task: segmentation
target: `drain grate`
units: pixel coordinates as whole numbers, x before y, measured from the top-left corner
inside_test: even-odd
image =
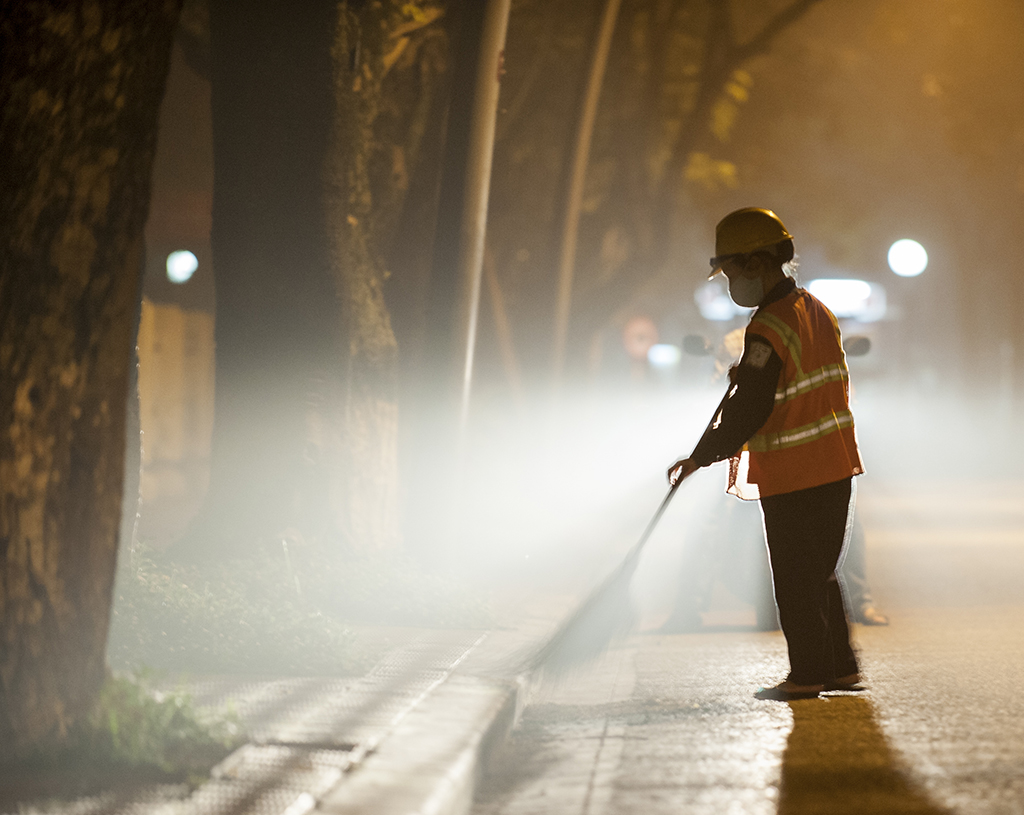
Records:
[[[34,815],[52,812],[56,815],[307,815],[350,768],[363,760],[391,731],[397,722],[448,676],[482,637],[479,631],[426,631],[389,654],[366,675],[356,679],[306,678],[209,678],[186,685],[198,706],[233,709],[251,740],[215,767],[209,780],[185,798],[180,787],[149,788],[129,801],[96,798],[46,810],[28,810]]]

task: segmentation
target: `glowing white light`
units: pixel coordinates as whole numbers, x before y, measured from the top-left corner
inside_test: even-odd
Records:
[[[861,310],[871,293],[871,286],[865,281],[853,279],[818,279],[810,282],[808,288],[811,293],[820,300],[837,316],[851,316],[855,312]]]
[[[880,286],[856,279],[817,279],[811,281],[807,287],[812,294],[824,303],[835,316],[856,319],[862,322],[872,322],[880,319],[884,316],[886,308],[885,290]]]
[[[170,281],[176,283],[184,283],[188,281],[198,268],[198,261],[196,257],[191,251],[179,250],[169,254],[166,261],[166,272]]]
[[[739,315],[745,315],[751,313],[752,309],[743,308],[736,305],[728,294],[727,286],[717,278],[705,283],[696,290],[694,298],[702,316],[706,319],[714,321],[728,321]]]
[[[651,365],[657,368],[667,368],[672,367],[678,364],[681,358],[681,349],[677,346],[670,344],[654,344],[648,351],[648,360]]]
[[[285,809],[283,815],[305,815],[313,809],[316,805],[316,800],[307,792],[303,792]]]
[[[895,274],[904,277],[913,277],[921,274],[927,266],[928,262],[927,252],[921,244],[911,239],[901,239],[893,243],[888,252],[888,262],[891,269]]]

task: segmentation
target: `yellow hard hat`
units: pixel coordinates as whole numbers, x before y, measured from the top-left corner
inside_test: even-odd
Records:
[[[780,218],[771,210],[761,208],[749,207],[734,211],[722,219],[716,227],[716,257],[711,259],[712,276],[720,270],[723,263],[731,256],[746,254],[771,247],[783,241],[792,239]]]

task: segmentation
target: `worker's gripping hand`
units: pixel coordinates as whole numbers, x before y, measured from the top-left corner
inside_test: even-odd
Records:
[[[668,470],[667,474],[670,485],[674,487],[698,469],[699,465],[695,463],[691,458],[677,460]]]

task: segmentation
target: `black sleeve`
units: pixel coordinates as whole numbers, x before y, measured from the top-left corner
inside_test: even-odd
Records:
[[[702,466],[731,457],[764,425],[774,409],[776,392],[783,365],[782,360],[767,341],[755,336],[748,339],[736,375],[736,388],[723,407],[719,423],[699,441],[691,456],[696,463]]]

